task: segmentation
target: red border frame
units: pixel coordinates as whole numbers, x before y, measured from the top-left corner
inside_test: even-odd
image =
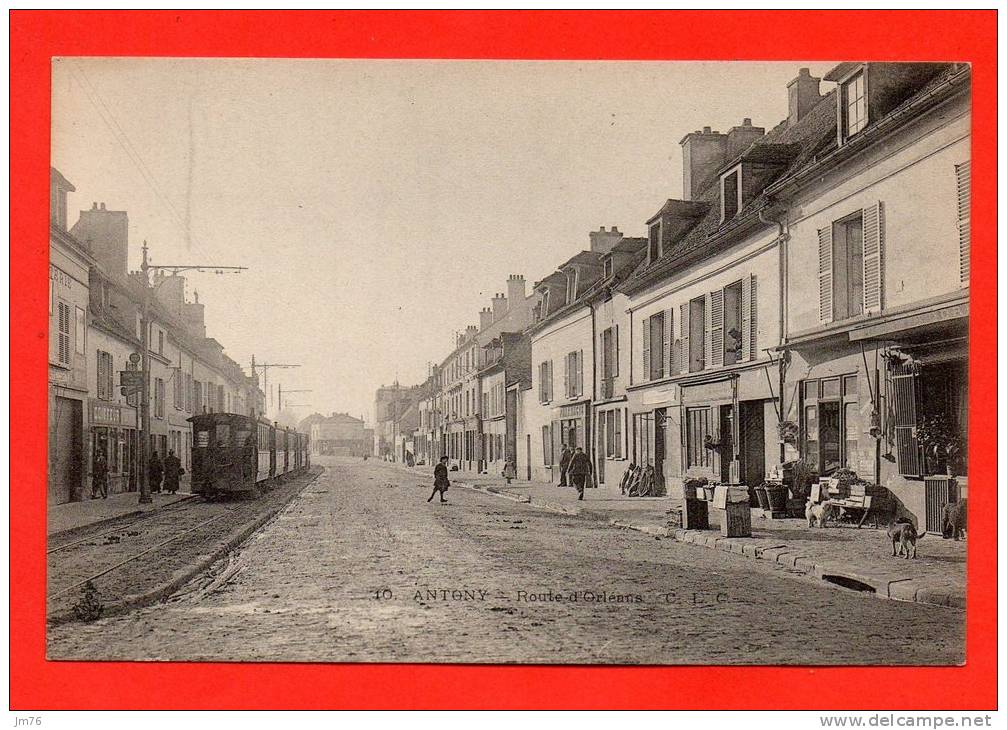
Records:
[[[10,705],[19,709],[232,709],[417,708],[571,708],[786,709],[983,709],[996,707],[996,492],[996,376],[996,11],[753,11],[669,12],[536,11],[332,12],[13,11],[10,15],[11,107],[11,321],[11,398],[11,411],[22,425],[11,443],[10,546]],[[973,490],[968,570],[967,665],[953,668],[666,668],[493,666],[174,664],[45,662],[44,656],[46,399],[46,293],[50,88],[50,58],[55,55],[230,56],[548,59],[953,60],[973,63],[973,188],[972,343],[981,343],[982,355],[971,359],[971,442]],[[814,692],[755,693],[753,686],[798,687],[818,675]],[[694,33],[698,27],[716,28],[716,33]]]

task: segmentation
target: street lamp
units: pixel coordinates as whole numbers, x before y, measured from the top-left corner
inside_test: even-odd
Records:
[[[171,271],[176,275],[184,271],[212,271],[217,274],[228,272],[238,273],[248,267],[197,265],[153,265],[149,263],[147,243],[144,239],[142,250],[142,258],[140,270],[142,276],[141,345],[141,420],[141,449],[140,491],[139,504],[146,504],[152,502],[148,472],[150,453],[151,425],[150,420],[150,360],[149,356],[150,296],[157,289],[150,286],[149,271]]]

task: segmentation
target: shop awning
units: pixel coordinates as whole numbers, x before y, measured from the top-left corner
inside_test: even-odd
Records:
[[[969,302],[951,304],[926,311],[891,318],[851,330],[849,334],[850,341],[881,340],[898,340],[911,341],[918,336],[932,337],[937,334],[944,336],[967,335],[969,311]]]

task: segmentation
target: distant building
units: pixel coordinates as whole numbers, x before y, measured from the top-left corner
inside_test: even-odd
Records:
[[[368,429],[364,429],[364,421],[344,413],[334,413],[327,418],[316,413],[302,420],[298,429],[309,434],[311,451],[315,455],[329,455],[351,457],[363,457],[372,453],[372,437],[368,437]]]

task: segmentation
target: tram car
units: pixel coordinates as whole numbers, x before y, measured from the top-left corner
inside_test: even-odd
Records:
[[[204,413],[187,419],[192,423],[192,492],[208,498],[229,494],[257,495],[285,476],[298,474],[310,466],[307,435],[288,428],[279,427],[264,419],[229,413]]]

